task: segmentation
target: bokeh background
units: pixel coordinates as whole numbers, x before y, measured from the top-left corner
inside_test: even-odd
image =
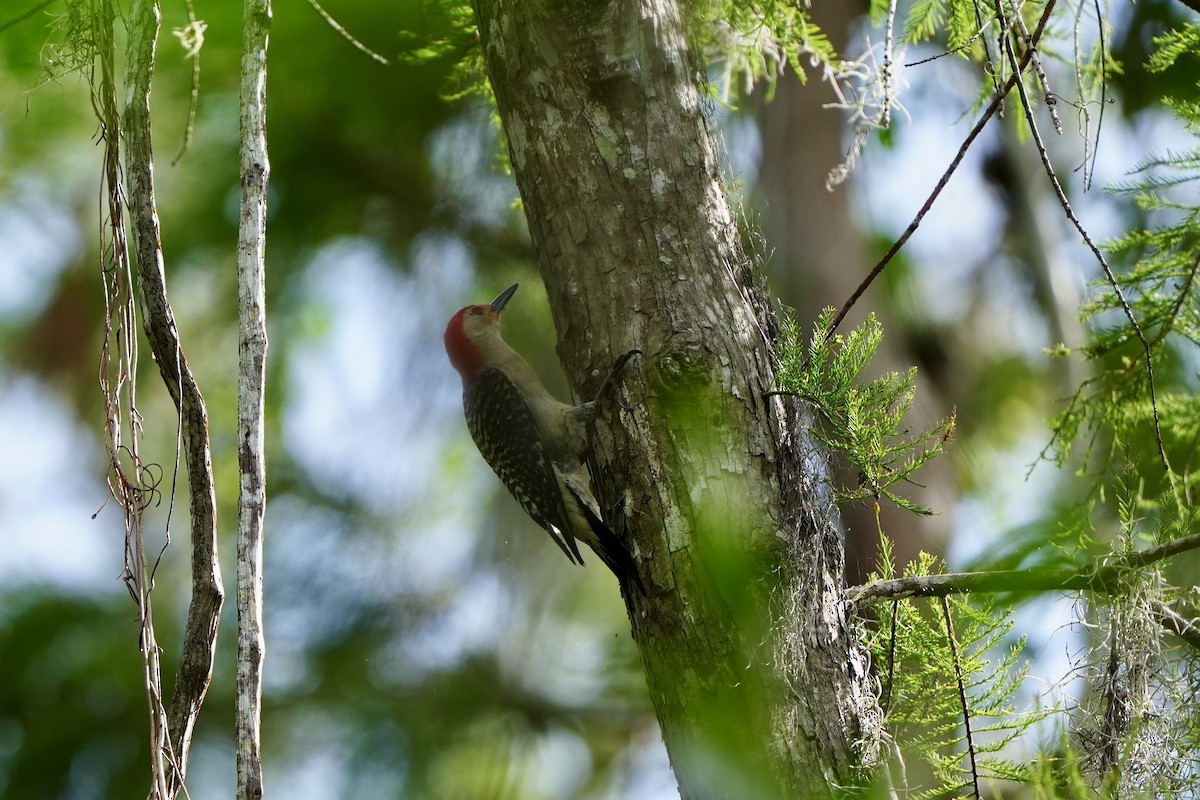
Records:
[[[451,22],[435,6],[413,0],[327,0],[328,12],[389,64],[366,58],[301,0],[277,1],[269,48],[268,473],[264,746],[268,795],[292,798],[676,798],[615,580],[599,564],[574,569],[519,510],[474,450],[461,419],[460,388],[439,341],[450,314],[519,280],[523,288],[505,316],[507,337],[566,399],[546,301],[491,113],[479,96],[449,99],[465,87],[456,67],[468,44],[420,61],[401,57],[448,33]],[[54,68],[65,1],[0,30],[0,798],[123,798],[146,791],[148,748],[134,606],[121,583],[123,527],[119,510],[108,498],[98,371],[104,311],[100,277],[101,155],[85,77]],[[851,317],[878,312],[888,333],[877,371],[920,367],[917,426],[957,411],[961,436],[911,493],[942,513],[928,520],[887,510],[883,522],[904,561],[922,548],[947,556],[956,568],[1016,556],[1073,512],[1073,476],[1036,461],[1049,437],[1044,423],[1087,373],[1084,362],[1048,358],[1042,348],[1083,341],[1075,311],[1096,269],[1056,210],[1033,151],[1016,134],[1017,108],[986,132],[919,233]],[[873,143],[847,184],[830,194],[824,177],[839,162],[850,132],[827,84],[785,75],[775,88],[711,106],[726,142],[730,183],[756,236],[774,291],[808,323],[823,305],[840,305],[916,211],[970,126],[981,76],[976,65],[948,57],[904,72],[906,108],[883,143]],[[210,411],[226,591],[234,587],[237,159],[240,4],[227,0],[195,3],[206,28],[193,142],[183,153],[193,68],[171,31],[188,23],[185,3],[166,3],[153,98],[159,207],[170,292],[185,348]],[[1089,157],[1078,108],[1061,102],[1066,132],[1052,143],[1080,216],[1099,239],[1125,229],[1140,212],[1103,191],[1147,154],[1188,144],[1157,100],[1187,76],[1147,76],[1140,67],[1151,38],[1181,6],[1166,1],[1113,9],[1113,49],[1127,69],[1110,83],[1093,189],[1084,193],[1076,166]],[[187,787],[193,800],[227,797],[233,791],[233,602],[224,612],[216,673],[197,731]],[[1044,687],[1059,683],[1073,649],[1069,607],[1046,599],[1025,608],[1020,626]],[[177,512],[155,591],[167,675],[172,676],[187,599],[187,528]],[[162,465],[169,498],[176,418],[153,364],[145,357],[139,382],[145,457]],[[828,3],[817,15],[835,41],[855,54],[880,37],[853,3]],[[875,523],[859,509],[846,508],[853,581],[873,567]],[[167,500],[153,511],[153,542],[165,542]],[[1065,100],[1073,98],[1070,74],[1051,62]],[[0,9],[0,26],[36,3]],[[182,475],[175,507],[187,509]]]

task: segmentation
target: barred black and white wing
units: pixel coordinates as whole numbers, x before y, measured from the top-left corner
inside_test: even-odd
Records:
[[[543,442],[533,414],[522,392],[499,368],[484,368],[464,387],[464,409],[468,428],[480,452],[526,513],[545,529],[573,563],[584,564],[573,532],[556,471]]]

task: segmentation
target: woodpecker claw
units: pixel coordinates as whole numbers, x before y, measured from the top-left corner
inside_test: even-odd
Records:
[[[618,358],[609,374],[605,379],[595,397],[595,401],[599,401],[602,397],[609,386],[620,374],[627,363],[634,355],[644,355],[642,350],[634,348],[628,351]]]
[[[628,351],[618,358],[613,368],[613,374],[618,373],[634,355],[643,355],[643,351],[635,348]]]

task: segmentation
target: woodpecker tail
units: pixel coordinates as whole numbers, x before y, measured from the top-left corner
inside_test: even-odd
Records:
[[[628,586],[631,581],[645,595],[646,589],[638,573],[636,563],[625,545],[600,517],[590,492],[584,493],[574,480],[567,479],[565,483],[577,502],[579,508],[590,529],[590,535],[577,531],[576,535],[588,544],[624,586]]]
[[[638,572],[636,563],[627,547],[601,518],[598,506],[588,487],[577,483],[574,476],[569,476],[563,481],[575,499],[590,529],[590,534],[583,539],[596,553],[617,578],[626,592],[632,582],[644,596],[646,588]],[[572,409],[572,416],[578,419],[587,427],[593,425],[600,404],[608,390],[617,383],[632,356],[644,354],[640,349],[633,349],[619,357],[602,384],[592,401],[581,404]]]

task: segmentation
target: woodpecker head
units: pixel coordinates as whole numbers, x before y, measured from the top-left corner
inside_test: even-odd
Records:
[[[517,290],[519,284],[514,284],[499,295],[490,304],[465,306],[450,319],[444,334],[444,344],[451,363],[465,382],[470,380],[485,366],[490,342],[500,337],[499,326],[501,312]]]

